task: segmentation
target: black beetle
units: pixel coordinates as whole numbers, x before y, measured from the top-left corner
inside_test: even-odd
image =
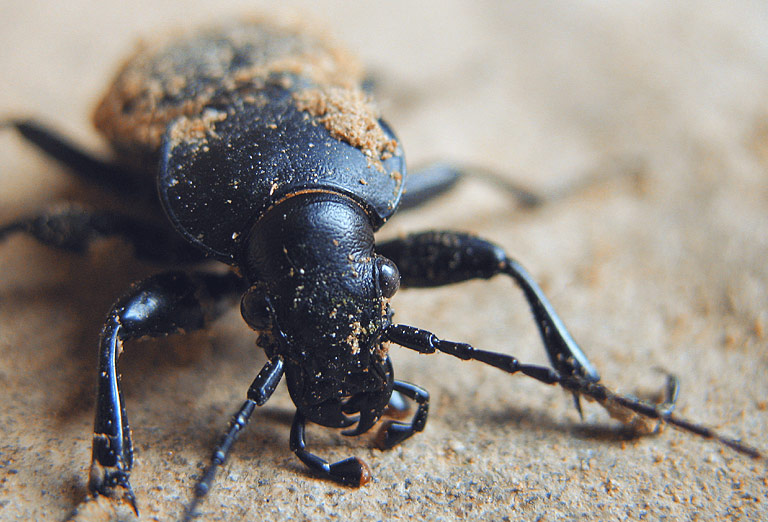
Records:
[[[210,488],[216,472],[256,407],[265,404],[284,374],[296,409],[290,437],[291,450],[317,475],[356,487],[371,479],[367,465],[355,457],[331,464],[306,450],[305,423],[309,421],[357,436],[374,426],[388,407],[404,411],[403,396],[418,404],[410,422],[387,420],[380,429],[380,445],[390,449],[426,426],[429,394],[418,386],[395,380],[387,348],[392,343],[424,353],[444,352],[465,360],[478,360],[512,374],[519,372],[547,384],[558,384],[573,394],[578,409],[580,396],[601,403],[613,416],[643,432],[655,432],[664,423],[716,440],[752,457],[763,458],[758,451],[672,414],[677,393],[677,379],[669,377],[665,402],[656,405],[614,393],[599,383],[599,376],[529,274],[498,246],[466,233],[433,231],[375,244],[374,234],[398,209],[430,198],[452,185],[462,172],[439,166],[405,180],[406,166],[398,139],[369,102],[355,61],[320,37],[263,22],[244,22],[196,32],[142,49],[126,63],[96,111],[95,124],[113,145],[118,162],[104,162],[80,151],[53,132],[30,120],[11,120],[3,123],[87,180],[136,201],[154,201],[154,219],[141,220],[111,211],[62,207],[0,227],[0,239],[21,231],[52,247],[81,252],[102,236],[120,236],[132,244],[138,257],[163,264],[189,265],[215,259],[233,267],[228,273],[167,271],[135,284],[110,310],[100,338],[99,385],[89,486],[93,498],[106,497],[138,513],[129,481],[133,452],[116,363],[125,340],[202,329],[238,297],[245,322],[256,331],[268,360],[247,392],[247,398],[214,451],[210,465],[199,482],[187,516]],[[513,357],[438,338],[428,331],[393,323],[389,300],[401,286],[430,287],[501,274],[514,278],[529,302],[553,368],[524,364]]]

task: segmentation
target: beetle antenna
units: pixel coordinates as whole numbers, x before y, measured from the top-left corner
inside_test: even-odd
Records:
[[[247,399],[232,419],[227,430],[223,435],[214,451],[209,465],[195,487],[193,496],[184,513],[183,522],[189,522],[197,516],[196,509],[200,502],[209,492],[213,483],[218,468],[225,462],[233,444],[237,438],[240,432],[247,424],[251,416],[257,405],[256,401]]]

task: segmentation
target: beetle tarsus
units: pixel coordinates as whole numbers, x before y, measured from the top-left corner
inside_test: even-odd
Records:
[[[578,377],[563,378],[560,383],[563,387],[588,399],[596,401],[608,411],[611,416],[636,429],[641,434],[657,433],[662,424],[668,424],[676,428],[723,444],[740,453],[755,459],[764,459],[765,455],[757,449],[741,442],[740,440],[724,436],[705,426],[676,416],[673,412],[678,388],[676,376],[669,375],[666,388],[667,397],[660,404],[652,404],[634,397],[619,394],[599,383],[590,382]],[[647,420],[658,421],[655,427],[648,427]]]
[[[121,491],[115,490],[112,495],[96,494],[91,494],[80,503],[70,515],[67,519],[68,522],[90,522],[96,520],[102,520],[126,522],[138,522],[140,519],[136,505],[135,499],[132,492],[124,490]]]
[[[342,484],[353,487],[361,487],[370,482],[372,477],[369,466],[362,460],[356,457],[350,457],[329,465],[329,477]]]
[[[334,463],[330,463],[306,450],[306,437],[305,428],[306,420],[301,412],[297,410],[292,425],[290,437],[290,448],[297,456],[312,472],[321,477],[327,478],[344,485],[352,487],[360,487],[370,482],[371,478],[370,470],[366,463],[358,458],[351,457]]]

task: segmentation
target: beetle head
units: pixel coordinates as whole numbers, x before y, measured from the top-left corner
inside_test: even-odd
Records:
[[[328,426],[347,426],[354,423],[359,412],[359,424],[352,433],[363,433],[378,419],[389,400],[393,383],[392,368],[380,336],[390,320],[389,299],[399,287],[399,272],[391,261],[375,254],[372,226],[365,210],[356,202],[339,194],[317,191],[293,195],[276,204],[255,224],[248,239],[244,265],[251,287],[242,298],[241,309],[244,318],[251,327],[265,333],[268,354],[279,353],[284,357],[289,388],[295,404],[311,421]]]

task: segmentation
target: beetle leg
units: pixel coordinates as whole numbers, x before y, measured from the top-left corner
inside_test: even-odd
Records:
[[[522,289],[533,313],[549,358],[553,366],[561,376],[579,376],[593,382],[599,381],[599,374],[571,336],[538,285],[520,264],[507,256],[503,249],[483,239],[464,233],[435,231],[411,235],[383,243],[377,248],[377,252],[394,261],[401,273],[401,285],[416,287],[434,287],[478,278],[487,279],[499,274],[510,275]]]
[[[131,195],[154,196],[153,184],[147,184],[142,176],[138,176],[118,165],[97,158],[75,145],[55,131],[36,121],[27,119],[14,119],[0,122],[0,128],[7,127],[14,127],[23,138],[50,157],[69,169],[79,177],[88,182],[110,190],[121,196]]]
[[[58,206],[34,216],[20,219],[0,227],[0,241],[15,233],[23,233],[33,237],[46,246],[79,253],[86,252],[89,247],[99,240],[109,237],[118,237],[132,245],[135,255],[140,259],[157,263],[183,263],[196,262],[203,259],[203,254],[183,240],[174,232],[138,219],[109,211],[97,211],[86,209],[76,205],[67,204]]]
[[[523,207],[530,208],[540,205],[544,199],[523,187],[501,176],[494,175],[481,169],[472,169],[446,163],[435,163],[407,175],[405,189],[398,209],[405,210],[416,207],[428,202],[452,189],[462,178],[471,175],[480,176],[493,182],[507,192]]]
[[[598,373],[573,339],[539,287],[525,269],[516,261],[508,257],[501,248],[485,240],[466,234],[454,232],[427,232],[396,239],[379,245],[378,253],[394,261],[400,271],[403,286],[432,287],[478,278],[487,279],[499,274],[505,274],[513,278],[523,291],[531,308],[551,363],[555,370],[541,366],[522,364],[514,356],[475,349],[470,345],[440,339],[430,332],[405,325],[390,325],[383,336],[388,340],[423,353],[444,352],[466,360],[474,359],[511,373],[519,372],[547,384],[558,384],[572,394],[580,412],[579,396],[598,402],[614,417],[624,423],[632,426],[640,433],[654,433],[664,423],[705,438],[715,440],[753,458],[765,458],[759,451],[734,439],[722,436],[705,426],[677,417],[673,411],[678,392],[678,381],[673,375],[668,377],[665,400],[660,404],[650,404],[633,397],[620,395],[600,384]]]
[[[522,207],[530,209],[580,193],[617,175],[627,175],[637,179],[642,173],[642,166],[636,157],[616,158],[609,165],[601,166],[581,176],[575,181],[547,194],[540,195],[517,183],[500,173],[483,167],[442,163],[434,163],[408,174],[405,183],[405,189],[399,207],[402,211],[426,203],[452,189],[461,179],[470,178],[479,179],[508,194]]]
[[[233,445],[240,433],[246,426],[256,406],[261,406],[267,402],[279,383],[284,373],[283,357],[278,355],[268,362],[259,373],[248,390],[247,398],[238,411],[232,418],[228,427],[217,444],[211,457],[211,462],[196,486],[194,492],[194,496],[185,513],[184,521],[189,521],[196,515],[195,510],[201,499],[207,495],[214,480],[217,469],[225,463]]]
[[[133,285],[130,290],[113,305],[102,331],[100,341],[98,395],[93,440],[93,451],[89,485],[92,496],[103,495],[129,503],[136,513],[135,501],[129,482],[129,476],[133,461],[133,447],[121,390],[117,362],[125,341],[146,336],[158,336],[200,329],[226,309],[222,305],[226,298],[242,292],[244,285],[242,279],[232,273],[220,274],[167,272],[153,276]]]
[[[461,177],[461,171],[447,164],[437,163],[409,173],[405,181],[405,188],[398,209],[403,210],[414,208],[426,203],[450,190],[457,184]]]
[[[398,391],[393,389],[390,399],[382,415],[399,419],[406,418],[410,409],[410,405],[406,399]]]
[[[306,420],[301,412],[297,410],[292,425],[290,437],[290,448],[298,457],[307,466],[315,473],[322,477],[327,478],[348,486],[361,487],[371,480],[370,470],[365,462],[355,456],[331,464],[327,461],[307,451],[306,446],[305,426]]]
[[[429,405],[429,393],[424,389],[415,385],[401,381],[395,381],[394,386],[394,390],[407,397],[415,401],[418,405],[417,410],[409,423],[392,420],[385,421],[379,432],[378,439],[379,446],[383,449],[390,449],[410,437],[415,433],[423,430],[427,421]]]
[[[541,289],[522,265],[510,257],[499,247],[485,240],[468,234],[455,232],[433,231],[411,235],[380,244],[376,251],[395,262],[399,269],[403,286],[424,287],[439,286],[471,279],[487,279],[500,274],[511,276],[523,291],[537,324],[550,362],[561,377],[577,377],[598,383],[600,375],[570,334]],[[573,392],[574,402],[580,416],[582,412],[578,393]]]

